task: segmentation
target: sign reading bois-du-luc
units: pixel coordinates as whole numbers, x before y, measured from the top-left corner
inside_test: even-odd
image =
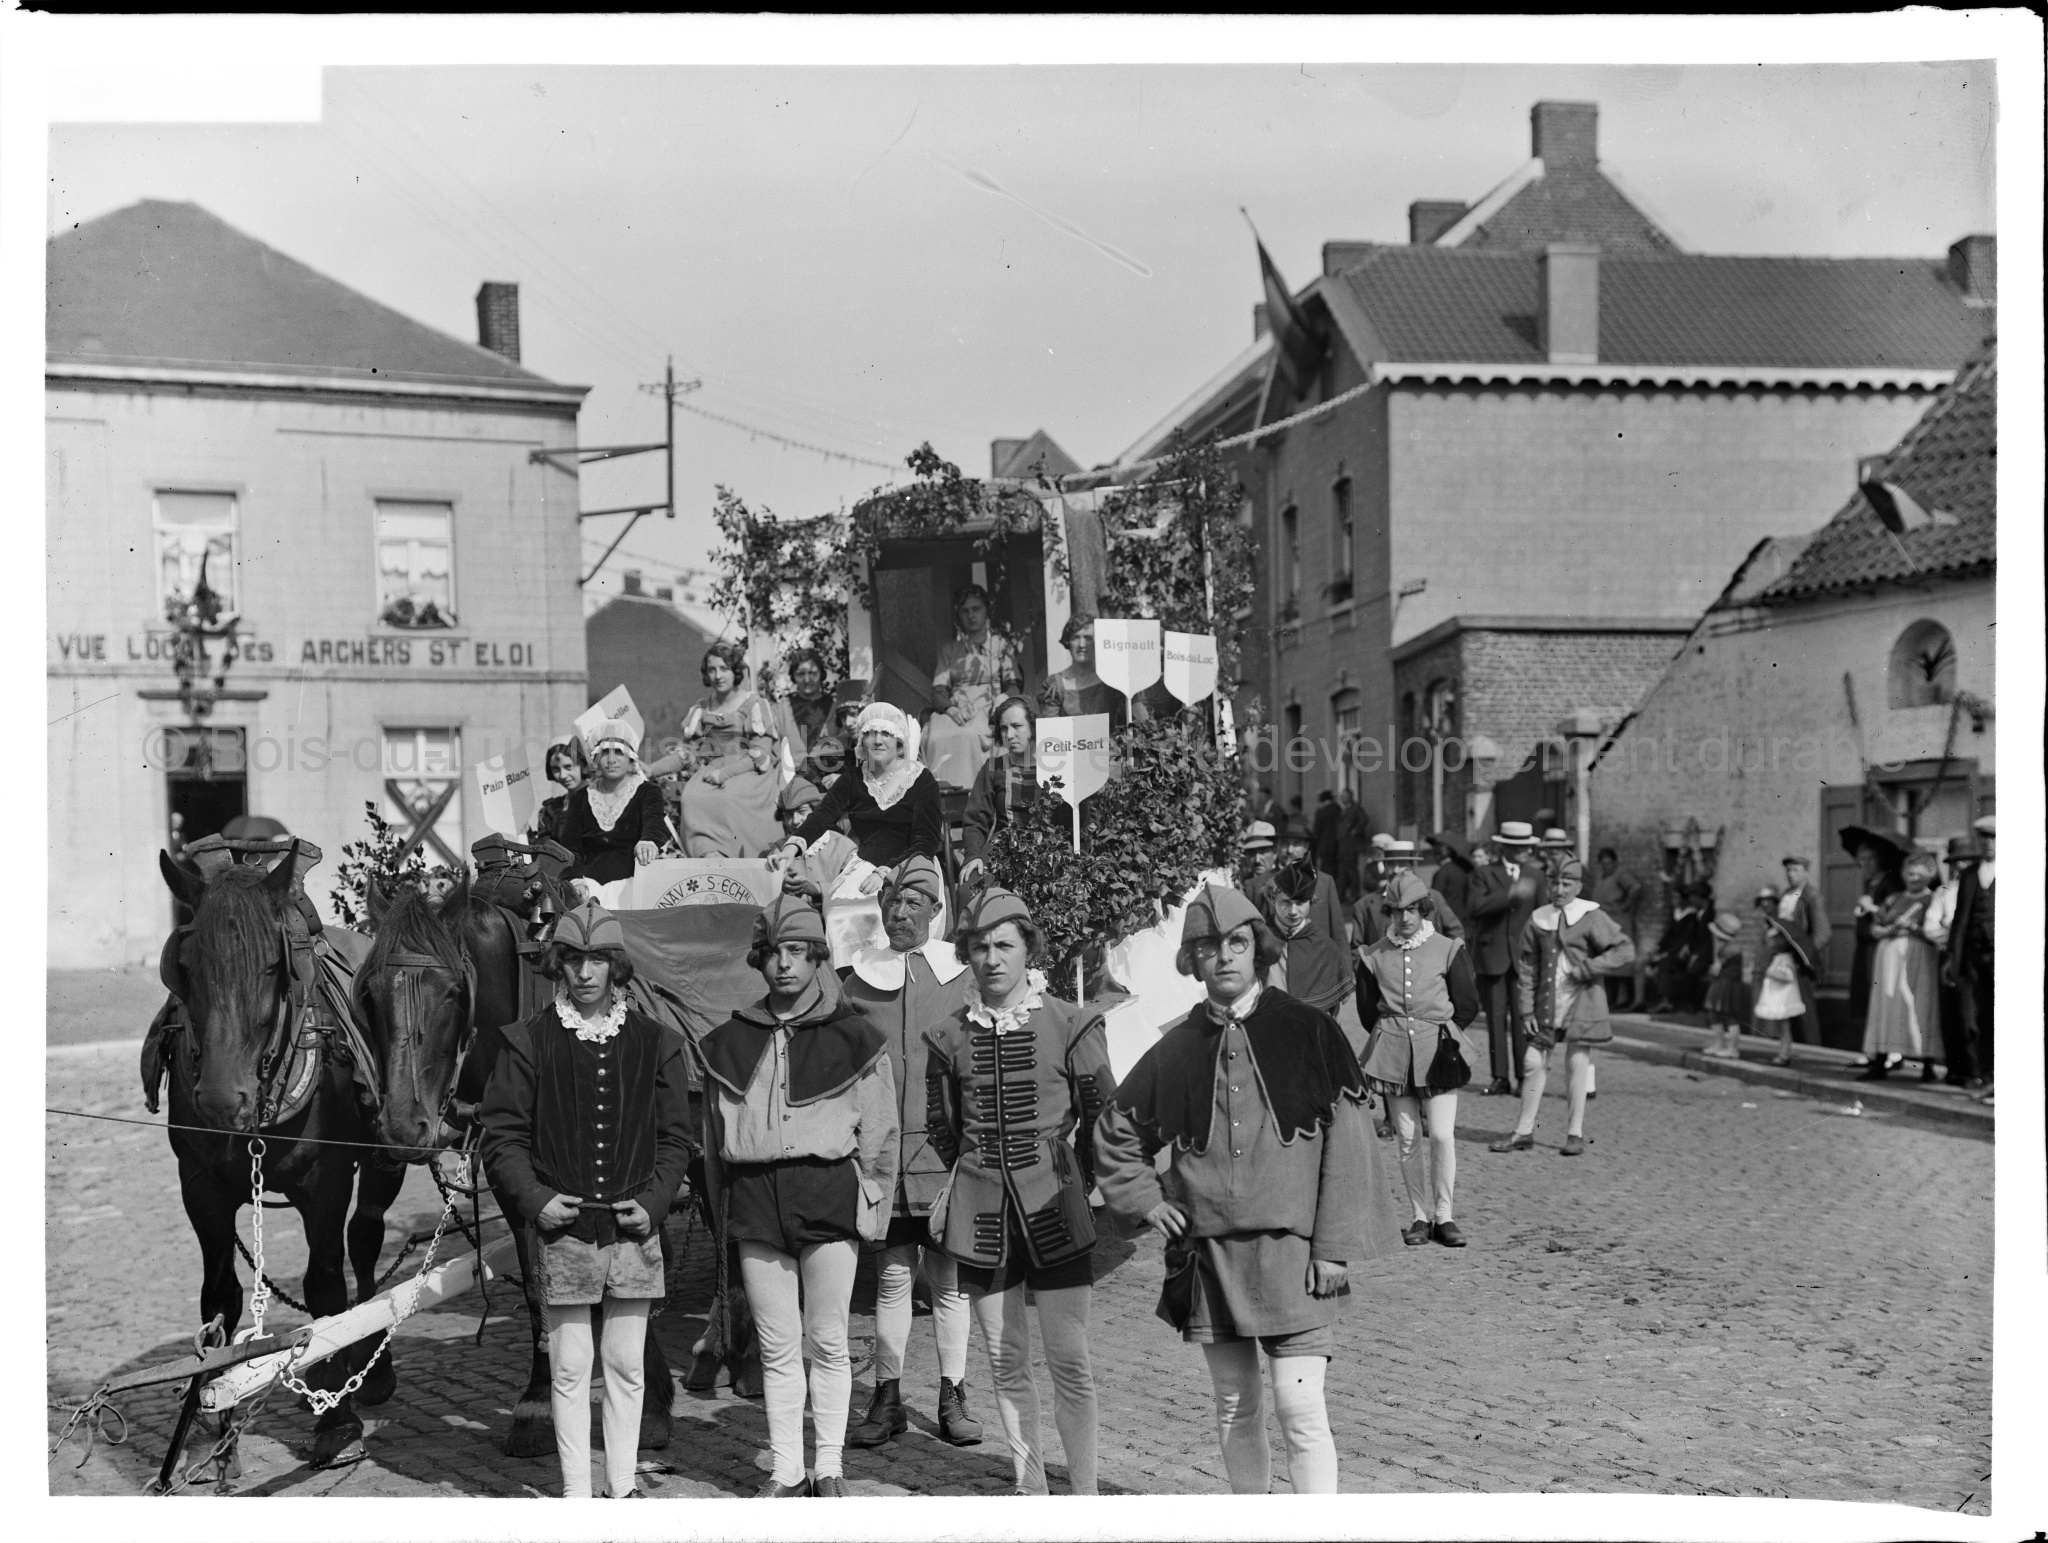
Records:
[[[1096,619],[1093,630],[1096,671],[1101,680],[1131,699],[1161,678],[1161,623],[1156,619]]]
[[[1207,699],[1214,691],[1217,679],[1218,645],[1214,635],[1167,631],[1162,634],[1163,652],[1161,678],[1168,691],[1185,706]]]
[[[1106,784],[1111,768],[1110,718],[1106,713],[1065,717],[1046,717],[1038,720],[1036,777],[1040,785],[1047,785],[1055,775],[1062,780],[1061,797],[1075,808]]]

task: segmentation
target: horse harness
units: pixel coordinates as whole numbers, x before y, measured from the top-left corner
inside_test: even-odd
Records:
[[[449,1080],[447,1090],[437,1107],[437,1117],[444,1119],[453,1104],[463,1065],[477,1035],[477,977],[474,963],[466,949],[461,954],[461,972],[464,982],[463,1018],[454,1071]],[[419,975],[455,973],[447,961],[435,955],[417,951],[394,950],[385,955],[382,962],[396,977],[394,991],[416,992],[421,989]],[[416,1101],[423,1108],[426,1103],[419,1081],[422,1057],[416,1053],[408,1057],[408,1071]],[[424,1014],[415,1013],[406,1016],[415,1024],[424,1021]]]

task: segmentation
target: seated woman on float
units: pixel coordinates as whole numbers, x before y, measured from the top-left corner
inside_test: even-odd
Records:
[[[916,726],[901,710],[889,703],[874,703],[863,709],[855,725],[859,765],[840,777],[800,825],[778,845],[773,855],[781,865],[804,855],[844,819],[850,822],[855,854],[838,875],[835,894],[872,896],[881,889],[888,871],[911,856],[940,857],[944,834],[939,791],[931,772],[917,760]]]
[[[991,626],[988,592],[979,584],[967,584],[954,593],[956,636],[942,644],[932,682],[936,707],[930,719],[926,757],[938,780],[962,790],[972,787],[989,753],[994,733],[989,714],[998,697],[1021,692],[1024,683],[1013,640]]]
[[[660,778],[689,768],[690,776],[682,791],[683,840],[690,857],[759,857],[780,841],[776,804],[780,776],[775,763],[776,725],[767,706],[749,685],[744,649],[734,641],[713,643],[702,661],[701,676],[710,693],[692,707],[682,726],[684,747],[649,764],[646,775]]]

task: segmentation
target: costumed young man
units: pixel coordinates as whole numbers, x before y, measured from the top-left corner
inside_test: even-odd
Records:
[[[1316,903],[1322,887],[1332,882],[1304,861],[1280,868],[1258,904],[1281,942],[1281,955],[1269,977],[1269,985],[1337,1018],[1355,1055],[1363,1056],[1365,1036],[1352,995],[1351,969],[1344,935],[1333,936]]]
[[[1265,1349],[1294,1492],[1335,1493],[1338,1462],[1324,1399],[1324,1378],[1349,1269],[1400,1247],[1390,1183],[1365,1127],[1365,1076],[1334,1020],[1261,982],[1281,948],[1255,907],[1235,890],[1208,885],[1188,906],[1177,967],[1202,980],[1208,997],[1142,1056],[1096,1122],[1095,1149],[1101,1188],[1114,1214],[1151,1225],[1166,1239],[1167,1279],[1157,1314],[1202,1348],[1212,1377],[1222,1457],[1234,1493],[1266,1493],[1271,1477],[1258,1352]],[[1153,1161],[1164,1150],[1170,1159],[1163,1175]]]
[[[929,1220],[933,1203],[946,1189],[949,1170],[932,1146],[926,1126],[926,1032],[951,1021],[968,1003],[973,982],[951,941],[930,939],[932,921],[943,909],[944,880],[936,864],[922,856],[909,858],[892,873],[880,896],[887,948],[866,948],[856,955],[845,977],[845,996],[885,1038],[892,1067],[896,1067],[902,1146],[893,1207],[877,1269],[874,1391],[865,1418],[846,1435],[848,1447],[879,1447],[909,1428],[899,1386],[913,1318],[912,1291],[920,1266],[930,1287],[940,1375],[937,1404],[940,1436],[957,1447],[980,1444],[983,1427],[970,1417],[964,1396],[971,1312],[953,1261],[930,1242]]]

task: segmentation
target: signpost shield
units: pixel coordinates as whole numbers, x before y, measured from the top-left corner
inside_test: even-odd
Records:
[[[475,764],[474,771],[480,791],[480,808],[486,825],[495,832],[515,840],[524,840],[538,805],[538,792],[526,755],[520,749],[511,749],[500,755]]]
[[[1131,699],[1161,678],[1161,623],[1156,619],[1096,619],[1093,630],[1096,673],[1107,684]]]
[[[1161,678],[1167,690],[1185,706],[1207,699],[1216,687],[1218,650],[1215,635],[1167,631],[1162,634],[1162,655]]]
[[[1061,797],[1075,808],[1106,784],[1111,770],[1110,718],[1106,713],[1065,717],[1046,717],[1038,720],[1036,779],[1046,786],[1055,775],[1062,779]]]

